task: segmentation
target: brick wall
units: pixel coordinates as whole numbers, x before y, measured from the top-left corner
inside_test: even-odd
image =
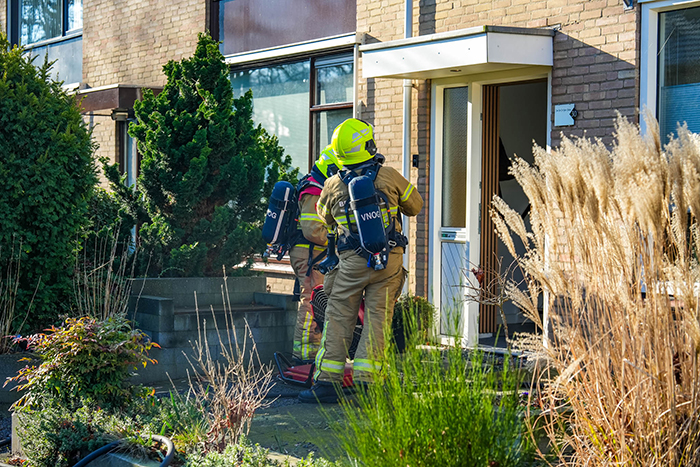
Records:
[[[7,2],[0,2],[0,34],[5,35],[9,34],[8,33],[7,22]]]
[[[83,81],[92,87],[114,84],[134,84],[146,86],[161,86],[165,84],[165,77],[162,72],[162,66],[170,60],[177,60],[192,55],[197,41],[197,33],[205,30],[205,0],[149,0],[138,2],[117,2],[97,1],[85,3],[83,15],[84,20],[83,31],[84,46],[83,59]]]
[[[273,293],[278,293],[292,295],[294,291],[295,276],[292,274],[274,273],[266,272],[265,274],[267,291]]]
[[[606,143],[611,143],[616,111],[638,122],[638,51],[639,33],[637,29],[639,9],[624,12],[622,0],[420,0],[414,3],[413,36],[458,30],[476,26],[493,25],[536,28],[547,27],[558,30],[554,40],[554,65],[552,71],[552,104],[574,103],[579,114],[573,127],[553,127],[551,137],[553,147],[560,145],[560,135],[599,137]],[[421,154],[420,169],[413,169],[412,178],[427,203],[411,232],[411,241],[416,247],[411,259],[414,291],[419,294],[428,294],[427,272],[429,147],[430,121],[429,81],[414,80],[413,107],[412,154]],[[359,99],[365,104],[362,117],[375,125],[379,150],[387,156],[387,162],[399,170],[402,165],[402,81],[391,79],[361,79],[359,83]],[[357,32],[367,33],[367,43],[392,41],[404,37],[404,0],[357,0]]]
[[[117,122],[113,121],[109,115],[109,111],[103,111],[101,112],[91,112],[83,115],[83,120],[93,129],[93,141],[99,146],[95,153],[96,161],[103,157],[107,158],[110,164],[116,163],[117,151]],[[108,183],[104,175],[101,162],[97,162],[100,181],[100,185],[104,188],[108,188]]]

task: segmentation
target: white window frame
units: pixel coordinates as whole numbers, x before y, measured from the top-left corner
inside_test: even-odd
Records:
[[[639,0],[641,7],[641,42],[640,75],[640,109],[643,113],[646,108],[657,118],[658,67],[658,39],[659,13],[676,10],[691,8],[700,6],[700,0]],[[647,127],[642,117],[640,123],[642,134],[646,133]]]

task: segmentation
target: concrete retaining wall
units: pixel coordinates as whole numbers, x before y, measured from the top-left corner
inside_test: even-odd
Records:
[[[261,363],[268,364],[272,362],[274,351],[291,352],[297,306],[290,295],[266,293],[266,282],[264,276],[227,279],[228,291],[224,290],[223,278],[134,279],[130,304],[130,318],[162,348],[150,351],[150,357],[157,360],[158,364],[141,369],[133,380],[136,383],[148,384],[187,377],[188,369],[191,374],[193,370],[187,358],[194,362],[195,358],[193,344],[201,340],[206,342],[213,359],[222,360],[222,346],[229,346],[229,341],[250,353],[254,341]],[[246,321],[251,332],[246,333]]]

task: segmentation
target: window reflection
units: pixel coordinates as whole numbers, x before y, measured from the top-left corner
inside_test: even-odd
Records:
[[[83,14],[83,9],[82,0],[67,0],[67,30],[70,31],[80,29],[83,27],[83,22],[82,18]]]
[[[20,42],[25,45],[52,38],[61,36],[62,32],[61,16],[61,11],[62,3],[58,0],[19,0],[20,24]]]
[[[249,89],[253,92],[254,103],[253,108],[253,117],[255,122],[262,125],[269,133],[277,136],[286,153],[292,157],[293,165],[304,170],[308,167],[309,103],[309,91],[310,61],[305,61],[250,70],[235,71],[230,75],[235,97],[239,97]]]
[[[316,113],[315,124],[315,133],[316,137],[314,147],[314,157],[317,157],[324,148],[330,143],[333,131],[337,126],[345,120],[353,116],[352,108],[344,109],[320,112]]]
[[[320,105],[352,101],[353,89],[353,65],[351,63],[339,65],[317,68],[316,100],[315,104]]]
[[[700,133],[700,115],[697,111],[700,106],[700,7],[660,13],[659,32],[658,101],[660,130],[663,137],[675,133],[678,123],[686,122],[691,131]]]

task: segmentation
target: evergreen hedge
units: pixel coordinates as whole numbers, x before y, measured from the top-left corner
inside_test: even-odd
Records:
[[[37,330],[56,322],[59,314],[67,309],[72,291],[72,272],[79,247],[79,237],[88,222],[86,214],[97,178],[93,155],[95,149],[90,130],[82,119],[75,99],[61,88],[62,83],[50,79],[51,64],[47,62],[38,67],[33,64],[33,59],[20,48],[12,48],[4,35],[0,35],[0,266],[4,272],[9,249],[1,247],[21,243],[19,288],[14,311],[16,323],[24,323],[23,330]],[[31,311],[27,317],[30,303]]]

